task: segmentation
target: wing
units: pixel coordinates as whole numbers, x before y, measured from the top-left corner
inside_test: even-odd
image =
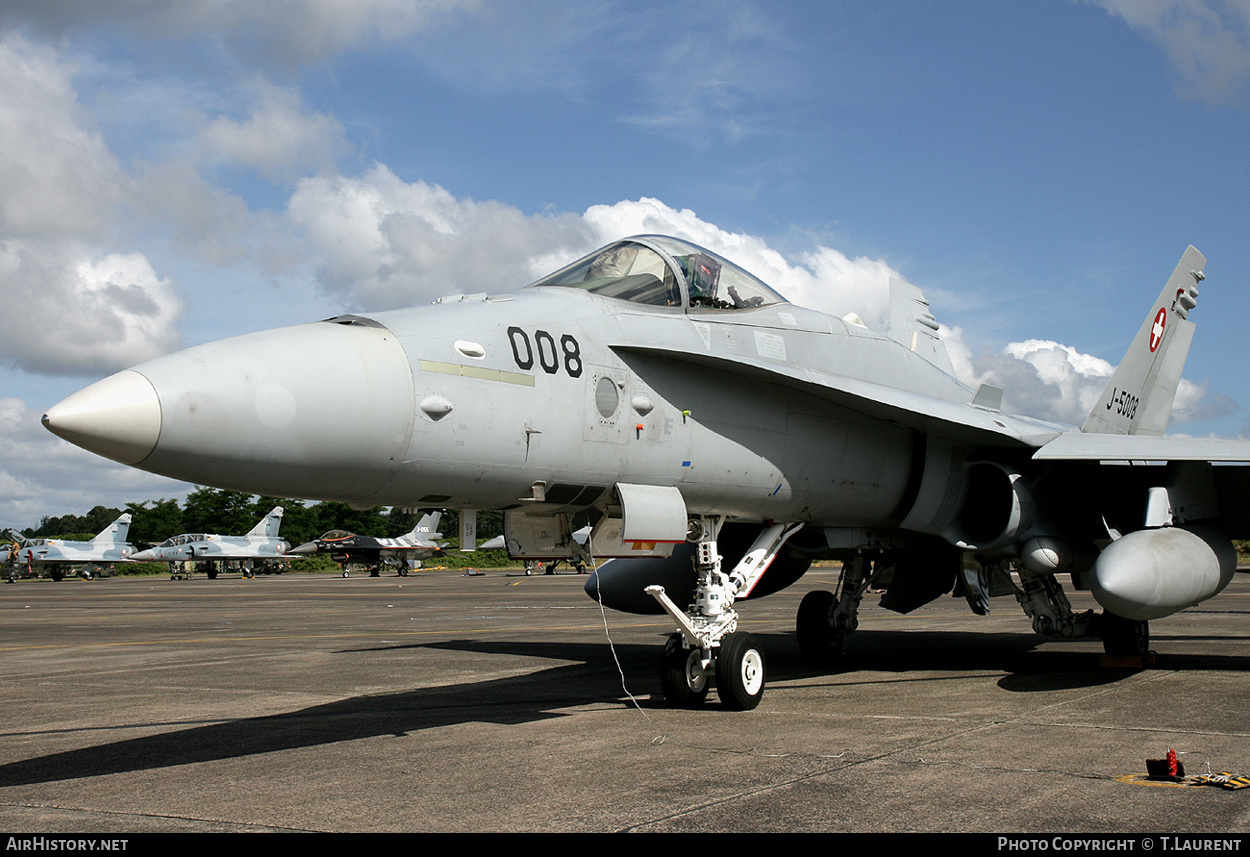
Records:
[[[624,358],[631,353],[660,355],[668,365],[676,361],[725,373],[734,373],[747,380],[788,387],[883,421],[945,436],[955,442],[977,447],[1005,447],[1021,449],[1040,447],[1059,436],[1071,427],[1025,417],[1010,415],[972,404],[972,395],[966,403],[935,398],[919,392],[889,386],[791,363],[778,364],[748,356],[723,357],[676,346],[619,344],[611,347]]]
[[[1230,463],[1250,463],[1250,441],[1224,439],[1142,435],[1117,435],[1068,432],[1044,444],[1033,455],[1033,459],[1047,461],[1074,460],[1087,461],[1132,462],[1198,461]]]

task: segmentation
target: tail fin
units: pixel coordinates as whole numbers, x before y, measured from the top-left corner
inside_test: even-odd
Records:
[[[953,365],[943,342],[938,336],[938,324],[929,309],[929,304],[919,287],[893,277],[889,279],[890,293],[890,337],[923,357],[948,374],[954,375]]]
[[[436,531],[441,517],[441,511],[423,515],[418,521],[409,535],[419,539],[431,539],[440,537],[442,534]]]
[[[247,536],[261,536],[269,538],[277,538],[283,514],[283,507],[275,506],[251,531],[247,532]]]
[[[121,544],[126,541],[132,518],[130,513],[125,513],[92,539],[92,544],[98,545],[103,544]]]
[[[1195,330],[1195,324],[1187,319],[1188,313],[1196,304],[1197,284],[1202,281],[1206,259],[1194,246],[1189,246],[1153,306],[1104,392],[1082,427],[1083,433],[1163,435]]]

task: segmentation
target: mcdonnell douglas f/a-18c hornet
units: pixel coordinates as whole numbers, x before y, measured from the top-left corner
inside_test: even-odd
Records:
[[[855,315],[839,318],[793,305],[747,271],[690,242],[643,235],[614,243],[512,294],[449,296],[426,308],[343,316],[197,346],[110,376],[56,404],[42,419],[51,432],[116,461],[195,483],[268,495],[429,508],[504,509],[507,547],[519,558],[611,558],[586,586],[611,608],[667,611],[677,626],[660,658],[661,687],[674,705],[699,705],[713,683],[727,708],[753,709],[764,691],[765,665],[759,644],[737,626],[736,601],[792,585],[817,557],[845,562],[838,592],[810,592],[798,610],[798,638],[803,651],[819,658],[837,654],[868,585],[885,590],[882,605],[905,613],[955,589],[982,614],[991,595],[1011,591],[1041,634],[1100,637],[1109,651],[1144,652],[1150,622],[1214,596],[1236,569],[1232,539],[1250,535],[1250,469],[1212,464],[1250,461],[1250,443],[1163,437],[1195,326],[1190,320],[1206,259],[1192,247],[1185,252],[1081,430],[1001,412],[1002,390],[960,384],[920,290],[893,280],[889,335],[873,332]],[[1063,573],[1092,590],[1104,612],[1075,615],[1056,577]],[[584,547],[571,533],[593,523]]]

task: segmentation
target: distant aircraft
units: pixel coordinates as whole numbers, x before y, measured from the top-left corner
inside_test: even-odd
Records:
[[[593,565],[593,559],[585,547],[593,529],[589,526],[585,526],[571,533],[571,538],[577,547],[571,556],[566,556],[562,550],[559,555],[552,557],[543,552],[536,556],[524,556],[525,546],[523,542],[515,542],[510,550],[510,557],[523,559],[526,577],[540,570],[547,575],[554,575],[561,562],[566,561],[579,574],[585,574],[588,565]],[[481,546],[483,550],[491,547],[508,548],[506,536],[501,536]]]
[[[317,539],[292,548],[289,553],[295,555],[307,555],[317,553],[329,553],[334,560],[344,566],[343,577],[349,577],[348,565],[354,563],[368,564],[371,577],[378,577],[384,565],[396,567],[400,576],[407,576],[410,569],[420,568],[420,561],[439,554],[446,543],[434,541],[443,535],[436,531],[441,512],[421,516],[410,533],[394,538],[383,538],[360,535],[343,530],[329,531]]]
[[[132,561],[133,548],[126,540],[132,519],[130,513],[124,513],[90,541],[78,541],[50,538],[22,539],[22,544],[9,550],[11,569],[24,567],[31,573],[40,568],[46,568],[49,577],[56,581],[64,579],[67,569],[77,569],[80,576],[90,580],[97,575],[99,566]]]
[[[230,562],[239,562],[245,576],[254,576],[255,569],[278,561],[287,551],[288,543],[277,538],[283,515],[283,508],[277,505],[245,536],[235,536],[212,534],[184,534],[172,537],[153,547],[134,554],[133,559],[140,562],[165,561],[174,569],[176,563],[191,561],[204,569],[209,579],[216,579],[221,565]],[[177,571],[172,571],[174,577],[180,576]]]
[[[1149,622],[1208,599],[1230,582],[1237,561],[1230,539],[1250,536],[1250,468],[1250,450],[1250,443],[1163,436],[1195,327],[1190,320],[1206,259],[1192,247],[1185,251],[1082,429],[1003,413],[1001,389],[959,383],[923,293],[908,283],[892,281],[889,333],[874,332],[855,314],[841,319],[794,305],[742,268],[686,240],[642,235],[607,246],[511,295],[454,295],[431,307],[353,315],[201,345],[113,375],[51,407],[42,422],[58,436],[117,461],[190,482],[249,492],[357,503],[505,510],[505,536],[514,556],[613,558],[586,585],[610,607],[664,609],[677,627],[660,656],[660,686],[672,704],[699,705],[713,684],[726,708],[753,709],[766,686],[763,650],[738,624],[737,602],[794,584],[816,557],[845,562],[837,592],[810,592],[798,611],[797,636],[802,652],[818,660],[838,656],[868,587],[885,590],[881,605],[905,613],[954,590],[981,614],[994,594],[1013,592],[1040,634],[1101,638],[1108,652],[1141,655],[1149,647]],[[1104,612],[1074,613],[1059,583],[1061,574],[1092,590]],[[587,523],[593,527],[587,547],[571,535]]]

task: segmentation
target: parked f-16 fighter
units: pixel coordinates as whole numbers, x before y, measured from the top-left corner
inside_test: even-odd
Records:
[[[132,519],[130,513],[125,513],[89,541],[80,541],[49,538],[23,539],[19,547],[9,549],[9,561],[13,569],[24,568],[31,573],[41,567],[46,568],[49,577],[56,581],[63,580],[67,570],[77,569],[79,575],[87,579],[95,577],[100,566],[132,561],[133,548],[126,540]]]
[[[675,705],[699,705],[713,683],[727,708],[757,706],[765,685],[765,659],[753,637],[737,629],[738,601],[792,585],[818,556],[845,561],[839,592],[813,592],[798,610],[798,638],[805,653],[836,655],[871,580],[886,607],[905,613],[955,589],[980,613],[993,592],[1012,590],[1041,634],[1101,637],[1109,650],[1139,652],[1148,644],[1148,623],[1215,595],[1230,581],[1236,560],[1230,538],[1250,536],[1250,470],[1210,462],[1250,462],[1250,442],[1163,437],[1195,326],[1190,320],[1206,259],[1188,248],[1081,430],[1001,412],[1001,390],[960,384],[920,290],[894,280],[888,336],[869,329],[857,316],[838,318],[793,305],[747,271],[685,240],[644,235],[613,243],[513,294],[450,296],[427,308],[349,315],[198,346],[108,377],[54,406],[43,418],[49,430],[87,449],[155,473],[232,490],[373,504],[503,509],[509,551],[520,558],[614,557],[587,587],[611,607],[664,609],[677,625],[660,658],[661,687]],[[1104,612],[1075,615],[1059,585],[1062,572],[1093,591]],[[587,522],[594,526],[585,548],[571,534]]]
[[[164,561],[169,563],[172,570],[178,563],[193,562],[204,569],[209,579],[216,579],[221,564],[237,562],[246,577],[254,576],[255,567],[275,562],[287,552],[288,543],[277,537],[283,515],[283,508],[277,505],[244,536],[236,536],[197,533],[174,536],[153,547],[134,554],[133,559],[142,562]],[[172,571],[174,577],[180,577],[177,571]]]
[[[343,530],[332,530],[314,540],[290,549],[289,554],[302,555],[328,552],[334,560],[344,566],[343,577],[350,576],[346,566],[353,563],[368,564],[370,575],[377,578],[385,565],[396,566],[399,576],[407,576],[411,569],[419,568],[421,560],[440,554],[446,543],[435,541],[443,535],[436,531],[441,513],[435,512],[421,517],[409,533],[393,538],[384,538],[360,535]]]

